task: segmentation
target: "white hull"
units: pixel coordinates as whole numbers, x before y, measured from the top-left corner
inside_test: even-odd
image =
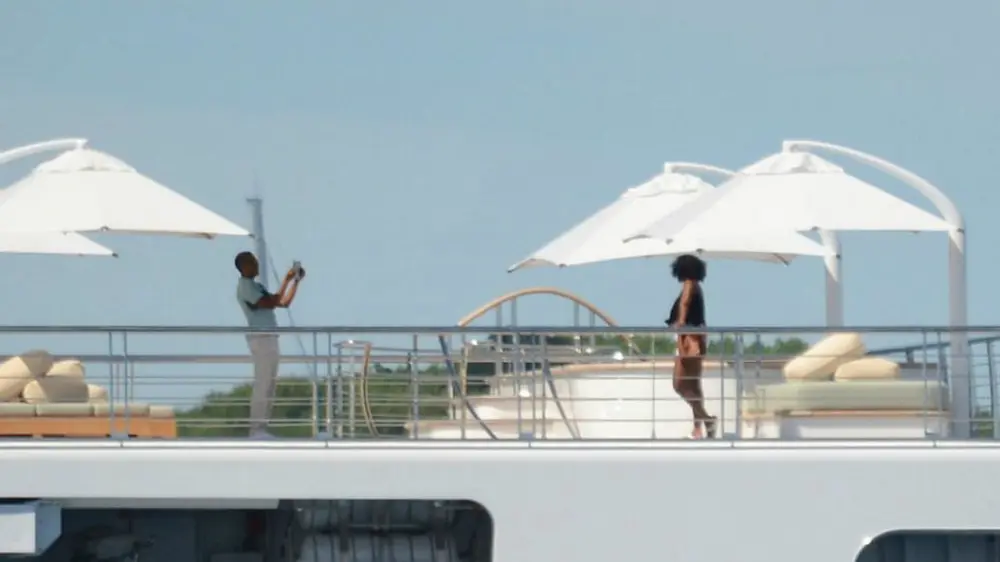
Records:
[[[128,443],[123,447],[96,447],[85,444],[26,444],[4,450],[0,464],[0,496],[115,500],[213,498],[221,501],[290,498],[458,498],[477,501],[491,513],[495,527],[493,560],[527,562],[669,559],[688,562],[730,560],[841,562],[855,560],[865,542],[893,530],[1000,529],[1000,490],[995,484],[1000,468],[1000,445],[951,442],[895,443],[845,442],[811,445],[804,443],[709,443],[626,445],[611,443],[462,445],[285,443],[250,446],[244,441],[209,445]]]

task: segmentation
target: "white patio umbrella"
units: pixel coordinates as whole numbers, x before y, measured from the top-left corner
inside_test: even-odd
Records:
[[[0,233],[0,253],[33,254],[92,256],[106,256],[115,257],[116,255],[113,251],[76,233],[45,232],[39,233],[25,233],[13,232],[11,233]]]
[[[811,153],[799,152],[780,152],[748,166],[718,188],[652,223],[640,228],[625,240],[655,239],[680,244],[688,237],[710,233],[715,236],[724,235],[739,239],[751,233],[828,230],[883,231],[949,231],[952,227],[948,222],[844,172],[842,168]]]
[[[784,232],[765,232],[749,236],[735,237],[706,232],[681,238],[669,244],[662,240],[648,239],[625,243],[624,239],[635,231],[638,226],[648,224],[713,191],[713,186],[696,176],[674,171],[671,164],[667,164],[663,173],[640,185],[626,190],[619,198],[508,269],[510,271],[544,265],[563,267],[588,264],[621,259],[677,255],[689,253],[700,254],[707,258],[740,259],[787,263],[799,256],[827,256],[831,251],[820,244],[791,230]]]
[[[726,232],[738,237],[746,233],[785,230],[944,232],[949,234],[949,306],[950,326],[956,329],[950,335],[950,369],[958,375],[951,377],[954,436],[968,436],[972,409],[967,336],[962,330],[967,326],[967,314],[964,222],[955,204],[930,182],[903,168],[882,159],[853,149],[816,141],[786,141],[782,151],[748,166],[717,189],[638,231],[629,240],[654,239],[672,241],[697,232]],[[936,216],[848,174],[841,168],[805,150],[831,151],[852,158],[896,177],[925,196],[942,216]]]
[[[117,256],[113,251],[76,233],[45,232],[31,233],[16,232],[0,234],[0,253],[90,256]],[[31,144],[0,151],[0,165],[45,151],[78,148],[85,145],[85,139],[58,139]],[[4,192],[0,192],[2,198]]]
[[[178,235],[211,238],[221,235],[250,236],[245,229],[141,174],[123,162],[105,153],[81,147],[66,152],[38,166],[27,176],[0,193],[0,232],[105,232]]]

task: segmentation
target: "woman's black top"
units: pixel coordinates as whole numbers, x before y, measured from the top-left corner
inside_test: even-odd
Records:
[[[686,321],[686,325],[694,327],[706,326],[705,309],[704,297],[699,286],[692,295],[688,308]],[[671,309],[669,317],[666,322],[667,325],[674,326],[678,321],[681,296],[677,296]]]

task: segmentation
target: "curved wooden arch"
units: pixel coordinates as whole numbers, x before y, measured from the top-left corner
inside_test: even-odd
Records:
[[[467,327],[473,322],[484,316],[489,312],[499,308],[505,304],[526,296],[539,295],[549,295],[565,299],[586,309],[602,320],[608,327],[618,327],[617,323],[611,316],[600,309],[595,305],[579,296],[564,290],[552,287],[532,287],[514,291],[496,298],[480,306],[459,320],[458,327]],[[468,350],[463,350],[463,356],[459,376],[462,394],[467,393],[468,359]],[[622,339],[634,352],[638,352],[632,341],[631,337],[622,335]]]
[[[458,321],[457,326],[466,327],[489,312],[509,302],[524,296],[537,295],[550,295],[564,298],[589,310],[610,326],[614,327],[618,325],[611,317],[583,298],[563,290],[551,287],[535,287],[515,291],[492,300],[477,308]]]
[[[371,363],[372,345],[368,342],[364,342],[364,354],[362,362],[362,367],[360,375],[359,396],[362,407],[362,412],[366,426],[373,437],[379,434],[371,408],[369,389],[369,378],[368,376]]]

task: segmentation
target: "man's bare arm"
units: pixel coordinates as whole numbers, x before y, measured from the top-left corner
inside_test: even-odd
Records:
[[[281,296],[279,307],[285,308],[289,307],[292,303],[295,297],[299,285],[299,281],[295,279],[291,284],[287,291]]]
[[[286,301],[285,297],[291,280],[287,277],[283,280],[282,284],[277,293],[265,293],[253,306],[259,309],[268,309],[283,308],[287,306],[287,304],[282,304]]]

